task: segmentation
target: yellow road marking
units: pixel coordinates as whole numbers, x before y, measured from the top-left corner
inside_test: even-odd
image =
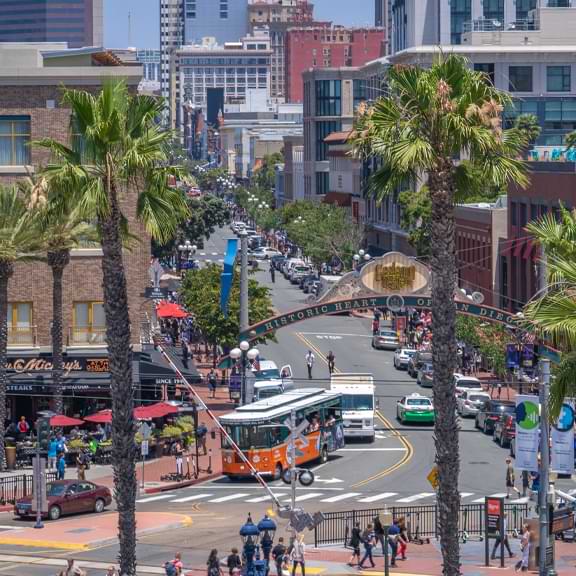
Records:
[[[68,550],[85,551],[90,549],[89,544],[70,543],[59,541],[41,540],[37,540],[22,538],[0,538],[0,545],[9,545],[30,547]]]

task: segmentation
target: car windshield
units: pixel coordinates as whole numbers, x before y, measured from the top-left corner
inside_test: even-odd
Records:
[[[423,367],[423,371],[426,372],[432,372],[433,370],[433,365],[431,364],[425,364]]]
[[[51,497],[62,496],[66,491],[67,486],[66,484],[62,484],[50,483],[47,487],[47,496]]]
[[[401,353],[402,354],[409,357],[413,357],[415,355],[416,351],[414,350],[402,350]]]
[[[260,370],[255,372],[255,376],[256,380],[263,380],[280,379],[281,377],[279,370],[276,368],[270,369]]]
[[[459,380],[456,385],[460,388],[466,388],[473,389],[471,388],[477,389],[481,389],[482,387],[480,382],[471,380]]]
[[[482,395],[471,395],[467,398],[471,401],[474,402],[486,402],[489,398],[488,396]]]
[[[515,406],[513,405],[497,404],[498,405],[493,405],[491,409],[495,412],[510,413],[515,413]]]
[[[407,399],[406,404],[410,406],[430,406],[431,404],[430,400],[425,398],[417,399]]]
[[[396,333],[392,331],[381,331],[380,334],[381,337],[394,338],[396,338]]]
[[[352,395],[342,395],[342,406],[343,410],[373,410],[373,396],[368,394],[356,394]]]

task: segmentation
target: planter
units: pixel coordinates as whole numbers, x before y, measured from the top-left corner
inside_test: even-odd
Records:
[[[10,470],[14,470],[16,467],[16,447],[14,446],[6,446],[5,448],[5,452],[7,468]]]

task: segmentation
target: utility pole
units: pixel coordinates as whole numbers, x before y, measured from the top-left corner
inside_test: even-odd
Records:
[[[540,379],[539,394],[541,414],[540,423],[540,447],[541,455],[539,471],[540,477],[540,488],[538,493],[539,515],[539,576],[550,576],[546,562],[549,534],[548,502],[549,480],[549,430],[548,407],[550,375],[550,364],[548,359],[540,359]]]
[[[244,230],[241,234],[241,264],[240,287],[240,332],[245,333],[249,326],[249,312],[248,283],[248,241],[247,234]]]

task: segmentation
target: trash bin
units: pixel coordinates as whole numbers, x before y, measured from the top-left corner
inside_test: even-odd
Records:
[[[16,467],[16,447],[14,446],[6,446],[5,451],[7,467],[10,470],[14,470]]]

